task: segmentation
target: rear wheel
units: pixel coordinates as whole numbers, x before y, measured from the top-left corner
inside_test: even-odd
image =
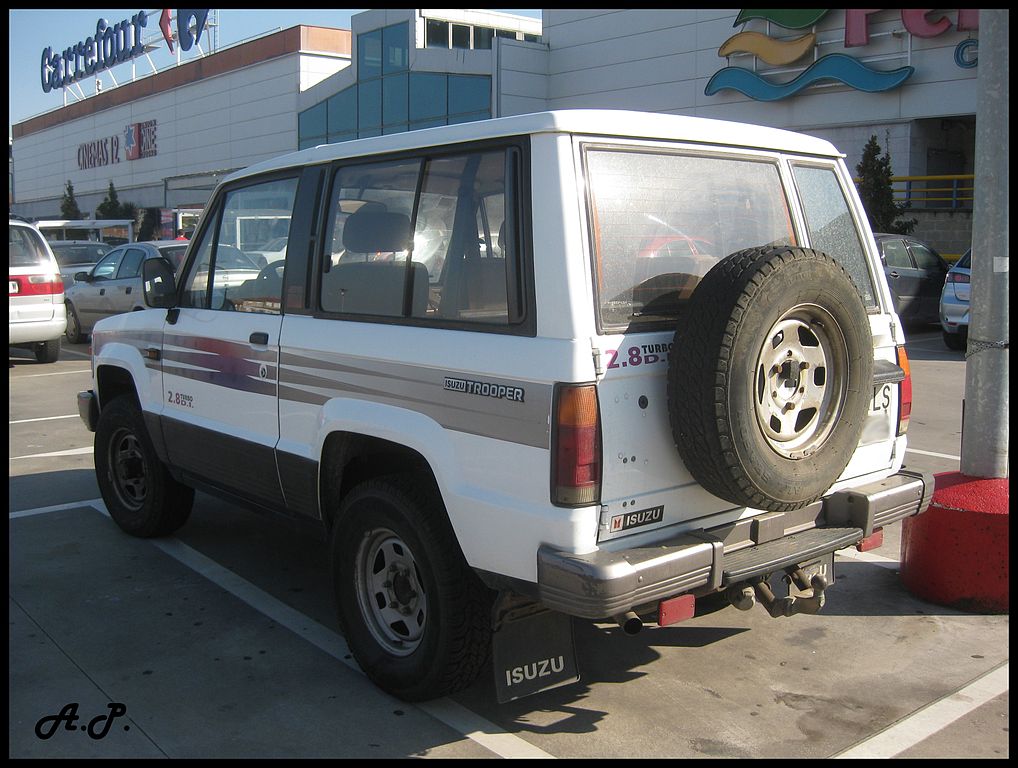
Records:
[[[371,480],[354,489],[343,502],[332,535],[332,571],[341,627],[353,654],[361,668],[381,689],[410,702],[436,698],[467,687],[476,677],[487,659],[491,638],[490,618],[491,594],[465,562],[439,496],[426,478],[401,476]]]
[[[34,347],[34,352],[37,362],[42,363],[53,363],[58,361],[61,345],[60,338],[57,339],[39,343]]]
[[[946,331],[943,331],[943,339],[946,347],[951,350],[958,351],[964,351],[967,346],[967,339],[965,335],[960,332],[950,333]]]
[[[80,322],[74,306],[70,302],[66,302],[66,313],[67,317],[66,336],[69,343],[74,344],[83,342],[86,338],[87,334],[82,333]]]
[[[94,459],[98,484],[108,511],[120,528],[132,535],[145,538],[168,535],[183,525],[189,517],[193,502],[194,490],[173,479],[165,466],[159,459],[150,440],[141,411],[130,396],[119,396],[101,409],[95,437]]]

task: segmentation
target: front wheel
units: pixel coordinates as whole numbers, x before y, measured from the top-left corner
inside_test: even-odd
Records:
[[[114,399],[101,410],[94,443],[94,458],[97,481],[109,514],[122,530],[132,535],[144,538],[168,535],[183,525],[189,517],[193,502],[194,490],[175,481],[158,457],[149,437],[140,409],[129,396],[121,396]]]
[[[391,477],[369,481],[353,490],[341,506],[332,535],[332,572],[341,628],[357,662],[372,681],[382,689],[402,699],[416,701],[438,698],[466,687],[475,679],[487,659],[491,638],[490,618],[491,594],[466,563],[437,493],[425,478]]]

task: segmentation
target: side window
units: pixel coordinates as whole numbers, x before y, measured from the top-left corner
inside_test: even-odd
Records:
[[[93,269],[93,278],[96,280],[105,280],[114,279],[117,273],[120,264],[125,255],[126,249],[115,249],[105,256]]]
[[[833,167],[818,167],[793,164],[793,172],[805,215],[811,247],[823,251],[839,261],[852,278],[867,307],[876,307],[875,293],[864,250],[844,192]]]
[[[913,240],[909,246],[918,268],[923,270],[938,271],[944,271],[940,259],[931,250]]]
[[[888,268],[894,268],[911,269],[912,266],[907,249],[903,241],[895,239],[884,241],[882,245],[885,262]]]
[[[141,264],[144,258],[144,253],[141,249],[135,248],[128,248],[117,272],[117,279],[127,279],[139,276]]]
[[[181,305],[208,309],[265,313],[279,313],[282,301],[284,258],[269,262],[257,249],[272,241],[283,241],[280,250],[285,250],[297,187],[297,178],[290,178],[254,184],[229,191],[221,201],[214,220],[205,230],[195,258],[183,282],[185,287]]]
[[[522,314],[521,301],[510,302],[518,266],[514,216],[509,215],[511,196],[507,196],[507,168],[513,169],[513,151],[500,150],[345,167],[337,170],[332,191],[331,257],[323,263],[321,309],[331,312],[447,322],[452,321],[506,326]]]
[[[408,256],[413,246],[411,220],[421,161],[413,160],[343,167],[337,171],[333,185],[331,232],[326,241],[332,243],[331,259],[325,260],[321,288],[321,308],[328,312],[396,317],[404,316],[405,289],[408,271]],[[427,278],[415,288],[416,292],[427,291]]]

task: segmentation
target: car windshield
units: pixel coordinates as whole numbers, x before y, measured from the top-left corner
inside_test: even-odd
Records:
[[[22,226],[9,226],[9,268],[42,267],[49,266],[49,255],[40,235],[31,228]]]
[[[105,245],[97,243],[67,243],[51,242],[50,246],[60,266],[75,264],[92,264],[98,262],[111,248]]]

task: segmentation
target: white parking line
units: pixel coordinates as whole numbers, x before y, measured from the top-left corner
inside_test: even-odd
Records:
[[[11,461],[19,459],[48,458],[51,457],[60,457],[77,455],[90,454],[93,452],[93,447],[86,447],[53,452],[35,454],[12,457],[9,457]]]
[[[901,753],[940,731],[967,714],[1009,690],[1009,661],[1002,664],[954,693],[928,705],[905,717],[879,733],[836,755],[837,758],[890,758]]]
[[[363,674],[341,635],[321,625],[175,538],[150,541],[163,552],[296,634],[358,673]],[[448,698],[414,705],[450,728],[503,758],[550,758],[554,756],[477,715]],[[78,507],[90,506],[105,515],[109,514],[100,498],[88,501],[12,513],[11,518],[28,516]]]
[[[8,422],[11,425],[54,420],[80,418],[77,413],[71,415],[48,417],[44,417],[29,419],[13,420]]]
[[[17,381],[23,379],[41,377],[78,374],[87,374],[91,375],[91,368],[87,369],[70,371],[61,371],[49,373],[37,374],[27,374],[11,378],[10,381]]]
[[[906,448],[906,452],[936,457],[956,460],[960,462],[960,456],[921,450],[918,449]]]

